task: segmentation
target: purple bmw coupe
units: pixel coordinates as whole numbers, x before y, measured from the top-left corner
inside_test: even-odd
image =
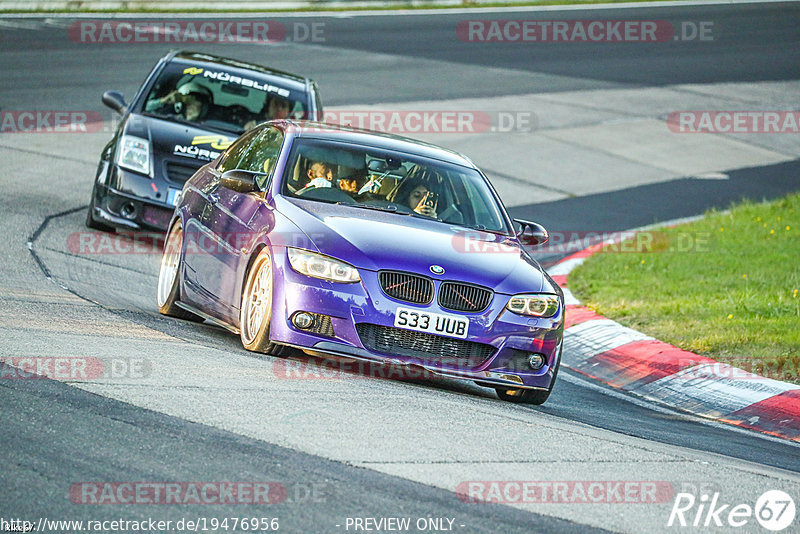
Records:
[[[443,148],[397,136],[312,122],[272,121],[246,132],[215,160],[201,168],[183,187],[169,230],[159,274],[157,300],[160,313],[196,321],[211,320],[239,334],[246,350],[283,356],[291,346],[314,356],[334,356],[423,370],[436,376],[470,380],[495,389],[502,400],[542,405],[552,390],[560,363],[564,323],[563,292],[521,245],[542,244],[548,234],[538,223],[511,220],[495,191],[478,168],[466,157]]]

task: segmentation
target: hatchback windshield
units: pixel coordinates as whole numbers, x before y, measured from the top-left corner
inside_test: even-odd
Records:
[[[255,71],[231,72],[217,68],[196,67],[178,63],[171,63],[164,68],[147,96],[142,110],[145,114],[180,121],[185,121],[237,133],[241,132],[267,120],[291,118],[298,119],[306,118],[308,107],[308,94],[288,88],[273,77],[269,77]]]
[[[446,223],[495,232],[509,233],[500,207],[484,178],[476,170],[428,158],[323,140],[301,139],[295,143],[282,185],[283,195],[318,201],[351,205],[356,208],[366,208],[428,218]]]

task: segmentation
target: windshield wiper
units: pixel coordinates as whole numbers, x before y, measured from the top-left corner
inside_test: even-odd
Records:
[[[142,115],[150,117],[172,121],[196,127],[200,126],[198,123],[188,120],[176,114],[162,114],[150,112],[142,112]]]
[[[201,123],[189,120],[177,114],[161,114],[150,112],[142,112],[142,115],[159,119],[168,120],[198,128],[218,130],[238,135],[244,131],[244,128],[225,127],[220,125],[215,124]]]
[[[341,205],[346,206],[373,210],[399,214],[408,215],[408,214],[398,211],[396,207],[392,206],[385,206],[385,207],[373,205],[353,203],[341,202],[336,202],[337,205]]]
[[[213,124],[203,123],[202,122],[201,127],[219,130],[234,134],[238,136],[245,131],[243,127],[239,126],[235,127],[234,125],[229,127],[220,125]]]
[[[418,212],[413,212],[409,213],[403,213],[412,217],[425,219],[430,221],[443,222],[444,222],[443,219],[432,217],[417,213]]]
[[[337,205],[342,205],[385,212],[394,213],[401,215],[424,219],[429,221],[444,222],[442,219],[428,216],[412,211],[408,212],[399,210],[394,206],[379,206],[367,204],[354,204],[343,202],[336,202]]]
[[[431,217],[420,214],[413,211],[408,212],[399,210],[394,206],[379,206],[367,204],[354,204],[337,202],[337,204],[385,212],[394,213],[401,215],[425,219],[425,220],[441,222],[443,221],[440,219]]]

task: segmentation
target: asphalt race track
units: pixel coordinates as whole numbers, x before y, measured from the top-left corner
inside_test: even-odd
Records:
[[[155,304],[159,251],[103,254],[77,250],[99,152],[112,134],[106,129],[92,133],[0,133],[0,222],[4,231],[0,285],[0,356],[84,356],[124,365],[117,375],[87,382],[0,379],[0,517],[30,520],[169,520],[235,517],[279,518],[283,532],[354,532],[347,518],[447,518],[456,532],[666,532],[673,496],[654,503],[468,503],[457,498],[456,489],[466,481],[654,481],[670,485],[674,493],[719,494],[720,503],[753,505],[766,490],[783,490],[800,502],[800,445],[703,420],[612,391],[564,368],[551,399],[542,408],[501,403],[492,390],[450,381],[429,383],[373,379],[346,372],[332,379],[286,379],[273,358],[245,352],[237,337],[211,324],[196,325],[159,316]],[[286,25],[324,23],[324,40],[266,45],[222,44],[184,46],[306,74],[318,82],[328,109],[485,109],[491,116],[504,110],[531,111],[539,123],[534,131],[463,135],[425,134],[423,138],[462,150],[486,170],[514,215],[540,221],[550,229],[612,231],[697,215],[743,198],[772,198],[800,189],[800,145],[791,134],[692,139],[703,151],[682,150],[668,162],[630,142],[629,132],[663,142],[663,151],[686,140],[663,127],[665,113],[678,109],[796,109],[800,88],[800,4],[761,3],[720,5],[525,11],[267,16]],[[67,34],[73,19],[0,17],[0,110],[92,110],[114,119],[99,103],[103,90],[118,89],[130,97],[169,44],[75,43]],[[652,43],[465,43],[456,38],[456,24],[465,19],[624,19],[713,22],[714,40]],[[89,505],[74,501],[74,486],[82,483],[173,482],[275,482],[286,488],[285,500],[275,504]],[[764,532],[753,517],[745,528],[719,527],[709,531]]]

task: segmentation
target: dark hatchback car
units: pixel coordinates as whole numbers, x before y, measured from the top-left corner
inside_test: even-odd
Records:
[[[101,230],[166,230],[173,212],[177,197],[186,180],[199,168],[217,157],[243,132],[264,121],[275,119],[321,119],[323,110],[317,86],[311,79],[235,60],[191,52],[171,52],[158,62],[130,103],[126,103],[122,94],[111,90],[103,94],[102,102],[123,116],[113,138],[103,150],[96,176],[86,220],[86,227]]]

